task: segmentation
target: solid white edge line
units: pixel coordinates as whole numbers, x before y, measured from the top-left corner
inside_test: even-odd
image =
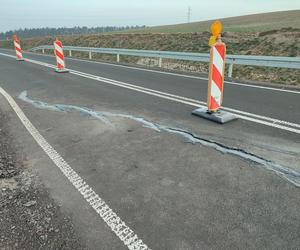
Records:
[[[169,72],[147,69],[139,68],[132,66],[128,66],[110,63],[93,61],[82,59],[69,57],[65,57],[66,60],[70,60],[79,61],[90,63],[100,64],[112,66],[125,68],[155,73],[160,74],[170,75],[187,78],[194,79],[204,80],[208,80],[208,78],[195,76]],[[292,90],[281,89],[272,87],[260,86],[235,82],[228,81],[224,81],[225,83],[242,87],[249,87],[262,89],[291,93],[296,94],[300,94],[300,91]],[[38,55],[47,56],[47,55],[38,54]],[[30,52],[35,55],[38,53],[34,53]]]
[[[0,93],[4,96],[27,130],[38,144],[65,176],[81,195],[82,195],[85,200],[95,211],[111,229],[125,245],[131,250],[144,250],[149,249],[147,245],[143,243],[143,241],[135,234],[133,230],[128,227],[113,210],[109,207],[105,201],[101,199],[97,193],[83,180],[61,156],[45,139],[34,126],[26,116],[11,96],[0,86]]]
[[[69,60],[80,61],[90,63],[100,64],[112,66],[125,68],[143,71],[151,72],[161,74],[172,75],[187,78],[203,80],[208,80],[208,78],[196,76],[182,74],[163,71],[154,70],[141,68],[136,67],[110,63],[106,62],[100,62],[82,59],[70,57],[65,57],[65,59]],[[243,83],[227,81],[224,81],[225,83],[242,87],[249,87],[263,89],[289,93],[300,94],[300,91],[294,90],[289,90],[272,87],[254,85]],[[53,57],[50,55],[48,55],[31,52],[25,52],[31,54],[44,56]]]
[[[226,83],[233,85],[249,87],[261,89],[276,91],[283,92],[291,93],[296,94],[300,94],[300,91],[292,90],[279,89],[271,87],[262,86],[246,84],[242,83],[234,82],[223,81]]]
[[[196,107],[202,107],[198,104],[206,104],[203,102],[195,101],[192,99],[181,97],[163,92],[158,91],[145,88],[130,84],[125,83],[118,81],[97,76],[86,73],[73,70],[70,70],[70,73],[87,78],[101,82],[109,83],[109,84],[129,89],[147,94],[154,96],[160,97],[166,99]],[[221,109],[234,112],[236,116],[242,119],[254,122],[276,128],[284,130],[295,133],[300,134],[300,130],[299,130],[281,125],[279,124],[284,124],[288,126],[295,127],[300,127],[299,124],[292,123],[268,117],[266,117],[250,113],[229,108],[224,107]],[[48,64],[34,60],[28,59],[24,59],[27,61],[32,63],[41,65],[52,68],[56,68],[52,65]],[[262,121],[251,117],[256,117],[265,120],[269,120],[272,122]],[[13,58],[13,56],[0,53],[0,54],[8,56]],[[248,118],[246,115],[253,116]],[[240,115],[239,113],[243,114],[245,115]]]
[[[144,93],[150,95],[159,97],[165,99],[196,107],[200,107],[203,108],[206,106],[199,106],[201,105],[195,103],[177,99],[172,97],[167,96],[139,89],[109,81],[101,80],[96,77],[92,77],[85,74],[81,74],[77,72],[74,72],[70,71],[70,73],[87,78],[98,81],[108,83],[112,85],[118,86],[136,91]],[[237,117],[245,120],[261,124],[283,130],[295,133],[300,134],[300,130],[293,128],[288,127],[278,124],[260,120],[250,117],[245,116],[243,115],[235,114]]]
[[[221,107],[223,110],[232,112],[234,113],[243,115],[252,117],[253,118],[261,119],[267,121],[272,122],[274,124],[281,124],[292,127],[300,128],[300,124],[298,124],[277,119],[269,117],[259,115],[250,113],[248,112],[238,110],[226,107]]]
[[[125,68],[155,73],[159,74],[163,74],[176,76],[181,77],[193,79],[206,80],[208,80],[208,78],[190,75],[181,74],[179,73],[175,73],[163,71],[140,68],[132,66],[128,66],[124,65],[116,64],[105,62],[94,61],[76,58],[70,57],[66,57],[65,55],[65,59],[68,60],[80,61],[90,63],[107,65],[112,66]],[[262,89],[275,91],[291,93],[296,94],[300,94],[300,89],[299,91],[295,90],[281,89],[279,88],[262,86],[254,85],[243,83],[227,81],[223,81],[226,83],[230,85],[235,85],[241,87],[246,87]],[[54,57],[51,55],[49,55],[32,52],[27,51],[26,53],[27,53],[40,56],[49,57]]]
[[[176,95],[165,92],[155,90],[135,85],[126,83],[119,81],[106,78],[89,74],[90,73],[84,73],[79,71],[73,70],[71,70],[71,73],[75,73],[83,75],[95,80],[100,81],[114,83],[116,83],[120,85],[128,86],[135,89],[140,89],[149,92],[151,92],[170,97],[174,97],[174,98],[182,100],[199,105],[206,105],[206,102],[204,102],[189,98]],[[226,107],[222,107],[223,110],[225,110],[239,114],[248,116],[252,116],[252,117],[261,119],[266,120],[273,123],[282,124],[289,126],[294,127],[300,128],[300,124],[297,124],[268,117],[258,115],[247,112],[234,109]]]

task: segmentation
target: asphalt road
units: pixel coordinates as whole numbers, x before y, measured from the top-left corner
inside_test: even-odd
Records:
[[[300,134],[258,122],[241,119],[223,126],[192,116],[193,105],[160,97],[147,93],[111,84],[107,81],[95,80],[75,74],[57,74],[50,68],[28,62],[17,62],[12,58],[0,55],[0,84],[16,101],[29,119],[44,137],[129,226],[152,249],[296,249],[300,244],[300,217],[299,188],[289,180],[275,173],[271,165],[258,164],[253,160],[246,160],[244,155],[238,155],[237,152],[247,152],[249,156],[261,158],[300,173]],[[91,249],[126,249],[122,243],[88,205],[53,164],[38,147],[11,110],[11,126],[32,167],[37,170],[54,197],[65,212],[71,214],[76,228]],[[82,72],[184,97],[205,101],[207,81],[199,79],[106,64],[86,62],[67,59],[67,68]],[[285,126],[296,129],[299,123],[300,93],[225,84],[224,106],[253,114],[270,117],[295,124]],[[140,122],[142,118],[163,128],[179,128],[183,131],[192,133],[203,142],[189,143],[188,138],[163,129],[159,132]],[[75,109],[55,110],[55,104],[73,105],[79,108],[85,107],[105,114],[109,122],[102,121]],[[54,64],[52,57],[24,53],[27,58]],[[0,96],[1,107],[6,111],[10,110],[5,100]],[[222,153],[216,149],[216,145],[206,144],[207,140],[221,144]],[[22,100],[17,97],[26,89],[28,97]],[[225,150],[234,148],[235,155]],[[0,50],[1,53],[11,54],[6,50]],[[42,102],[33,104],[33,100]]]
[[[85,61],[66,59],[67,67],[71,69],[77,70],[115,80],[165,92],[206,102],[207,92],[207,80],[187,78],[181,76],[152,72],[125,67],[120,67],[110,64],[92,63]],[[298,111],[300,107],[299,97],[300,93],[300,88],[297,93],[293,93],[248,87],[241,85],[233,85],[225,83],[224,92],[224,101],[223,106],[249,112],[282,120],[300,124],[300,115]],[[53,64],[55,64],[54,57],[47,56],[29,53],[25,53],[25,57],[32,59]],[[7,50],[0,50],[8,54]],[[14,51],[10,51],[10,54],[14,55]],[[298,72],[295,69],[295,74]]]

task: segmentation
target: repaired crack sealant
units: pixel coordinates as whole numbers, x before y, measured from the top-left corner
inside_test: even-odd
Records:
[[[296,186],[300,188],[300,173],[287,167],[281,165],[269,160],[265,159],[261,157],[237,148],[227,146],[217,142],[202,138],[186,130],[174,127],[167,126],[156,123],[151,122],[141,117],[137,117],[132,115],[116,113],[96,111],[88,108],[71,105],[57,104],[50,104],[40,101],[36,101],[29,98],[27,94],[27,91],[23,91],[18,97],[25,102],[32,104],[36,108],[49,110],[53,111],[64,112],[68,112],[75,111],[80,112],[81,115],[92,117],[101,121],[108,125],[113,125],[109,119],[111,117],[116,117],[128,119],[141,123],[145,127],[154,130],[158,132],[165,132],[173,134],[185,139],[188,142],[194,144],[199,144],[203,146],[212,148],[222,153],[227,154],[233,155],[245,160],[253,162],[266,169],[274,172]]]

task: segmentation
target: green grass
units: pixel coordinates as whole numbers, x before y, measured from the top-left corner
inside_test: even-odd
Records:
[[[290,27],[295,28],[300,28],[300,10],[292,10],[290,11],[285,11],[241,16],[220,19],[223,25],[223,31],[234,32],[260,32],[284,28]],[[212,20],[207,21],[189,23],[163,26],[150,27],[143,29],[131,30],[116,32],[117,33],[179,33],[198,32],[209,31]]]

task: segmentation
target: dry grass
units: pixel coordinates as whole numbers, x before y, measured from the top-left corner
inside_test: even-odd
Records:
[[[260,32],[272,30],[276,29],[289,28],[289,27],[299,29],[300,27],[300,10],[293,10],[291,11],[284,11],[250,15],[240,16],[220,19],[224,27],[224,32]],[[208,20],[210,21],[205,21],[173,25],[159,26],[142,29],[123,31],[119,31],[122,33],[174,33],[197,32],[201,32],[208,31],[213,20]]]

